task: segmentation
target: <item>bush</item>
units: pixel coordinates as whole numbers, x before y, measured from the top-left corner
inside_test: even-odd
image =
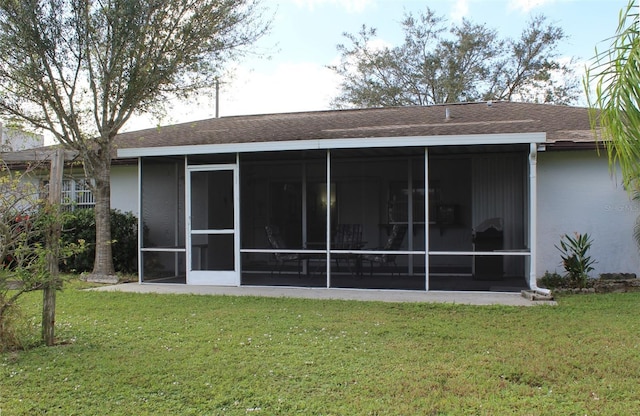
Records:
[[[538,286],[543,287],[549,289],[566,288],[570,287],[568,279],[555,272],[551,273],[551,272],[546,271],[542,277],[538,279]]]
[[[95,215],[93,209],[80,209],[74,211],[72,214],[67,216],[63,224],[63,229],[61,238],[65,242],[75,242],[79,240],[84,240],[87,248],[84,252],[62,261],[60,265],[60,270],[66,272],[83,272],[92,270],[95,254]]]
[[[11,209],[0,211],[1,224],[0,235],[0,251],[2,259],[0,266],[0,351],[22,348],[20,331],[24,318],[20,313],[18,301],[24,293],[49,287],[58,289],[63,286],[59,275],[50,273],[48,261],[53,255],[54,263],[64,258],[75,256],[84,251],[85,247],[83,241],[61,242],[58,247],[46,244],[50,238],[55,237],[60,224],[64,224],[68,213],[62,214],[54,207],[46,204],[38,211],[34,210],[28,213],[18,213]],[[43,319],[43,340],[45,340],[45,322]],[[43,302],[43,315],[47,307]]]
[[[137,217],[130,212],[123,213],[118,210],[111,210],[111,222],[112,238],[114,241],[113,254],[114,267],[117,272],[128,274],[136,273],[138,264],[138,222]]]
[[[19,323],[21,319],[20,315],[20,311],[17,305],[12,305],[2,316],[0,319],[0,352],[3,352],[20,348],[21,346],[20,338],[18,333]],[[5,299],[0,298],[0,302],[3,304],[7,301]]]
[[[63,225],[62,240],[66,243],[82,240],[86,242],[87,249],[83,252],[65,260],[60,266],[62,271],[79,273],[92,271],[95,255],[95,212],[91,209],[81,209],[75,211]],[[115,272],[128,274],[135,273],[137,269],[137,219],[131,212],[123,213],[118,210],[111,210],[112,252]]]
[[[592,242],[592,240],[588,234],[584,234],[574,233],[574,238],[566,234],[562,236],[560,243],[556,248],[561,252],[562,264],[566,272],[566,276],[569,280],[571,287],[580,288],[585,288],[587,285],[588,273],[593,270],[593,264],[596,262],[588,255]]]

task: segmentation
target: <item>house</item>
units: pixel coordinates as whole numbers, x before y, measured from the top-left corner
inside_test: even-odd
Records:
[[[589,233],[594,239],[591,255],[598,261],[595,272],[638,272],[640,266],[632,231],[639,209],[609,170],[606,156],[597,152],[586,108],[505,102],[482,102],[434,106],[327,111],[217,118],[122,134],[117,137],[118,159],[137,158],[138,186],[138,210],[141,220],[139,281],[215,285],[274,285],[376,289],[516,291],[534,286],[544,271],[563,271],[556,246],[564,233]]]
[[[5,147],[5,151],[0,152],[0,163],[4,165],[13,171],[25,173],[21,180],[28,180],[35,190],[44,191],[49,180],[49,172],[50,162],[56,150],[56,146],[45,146],[37,143],[34,147],[27,146],[15,151]],[[62,204],[66,206],[71,210],[77,209],[94,208],[95,200],[89,184],[90,179],[86,178],[82,165],[78,161],[78,156],[76,151],[65,150],[65,167],[63,172],[62,193]],[[123,212],[131,212],[137,216],[137,193],[138,187],[136,159],[114,159],[112,163],[111,182],[112,207]]]
[[[620,178],[610,172],[606,155],[598,153],[586,108],[506,102],[482,102],[418,107],[386,108],[225,117],[120,134],[116,140],[117,152],[112,165],[112,207],[132,212],[140,217],[139,282],[221,285],[273,285],[375,289],[514,291],[536,286],[536,280],[547,271],[563,273],[557,246],[563,234],[590,233],[594,242],[590,253],[597,262],[592,276],[608,272],[640,272],[640,262],[632,231],[640,208],[621,186]],[[66,169],[64,173],[76,195],[83,195],[81,169]],[[15,152],[27,160],[30,151]]]
[[[56,147],[52,146],[46,146],[44,135],[26,131],[14,126],[7,126],[0,122],[0,164],[4,164],[13,170],[22,171],[31,170],[29,177],[33,186],[37,189],[48,182],[49,176],[48,168]],[[112,201],[112,207],[125,212],[131,212],[137,215],[137,159],[114,159],[112,165],[112,185],[111,189]],[[81,164],[75,163],[78,157],[76,152],[65,150],[66,167],[63,175],[62,194],[63,204],[68,205],[71,209],[82,208],[91,208],[96,204]]]
[[[0,122],[0,152],[15,152],[27,149],[31,149],[44,146],[44,137],[43,135],[27,132],[19,128],[8,126]]]

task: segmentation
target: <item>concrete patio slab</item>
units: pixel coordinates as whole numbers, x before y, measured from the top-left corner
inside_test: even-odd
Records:
[[[143,293],[213,295],[239,296],[278,297],[316,299],[329,299],[363,301],[406,302],[441,303],[476,305],[499,305],[520,306],[555,305],[555,301],[533,301],[525,298],[519,293],[493,292],[472,292],[422,291],[388,290],[321,288],[308,288],[252,286],[232,287],[188,285],[178,284],[125,283],[116,285],[103,286],[89,289],[99,291],[113,291]]]

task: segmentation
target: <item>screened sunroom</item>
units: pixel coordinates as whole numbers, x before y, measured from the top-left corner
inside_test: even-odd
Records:
[[[381,137],[264,141],[131,148],[119,150],[119,156],[139,158],[140,208],[139,282],[159,282],[205,285],[247,285],[371,289],[518,291],[529,287],[535,275],[532,259],[535,243],[535,166],[537,146],[546,136],[541,133],[440,136]]]

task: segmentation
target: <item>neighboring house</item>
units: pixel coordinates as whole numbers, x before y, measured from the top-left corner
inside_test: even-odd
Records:
[[[28,149],[31,149],[44,146],[44,136],[42,135],[27,132],[18,128],[7,126],[0,122],[0,152],[15,152]]]
[[[0,152],[0,161],[13,171],[24,172],[29,171],[27,176],[35,189],[39,189],[44,195],[49,179],[49,173],[50,161],[54,153],[56,146],[44,146],[40,143],[35,147],[28,147],[15,151],[8,150]],[[65,150],[65,167],[63,171],[62,196],[62,204],[70,210],[92,208],[95,204],[95,200],[89,185],[91,179],[87,179],[81,165],[77,163],[75,152]],[[136,160],[125,160],[119,159],[113,161],[111,190],[112,198],[112,207],[123,212],[130,212],[138,216],[137,206],[137,173]]]
[[[433,106],[311,112],[229,117],[199,121],[122,134],[117,137],[118,158],[139,158],[139,203],[141,216],[140,281],[219,285],[270,285],[431,290],[517,290],[533,286],[545,270],[563,272],[556,246],[563,234],[588,233],[595,239],[591,254],[598,261],[594,275],[604,272],[638,272],[640,264],[631,231],[639,208],[609,172],[606,156],[597,154],[587,109],[523,103],[491,102]]]

